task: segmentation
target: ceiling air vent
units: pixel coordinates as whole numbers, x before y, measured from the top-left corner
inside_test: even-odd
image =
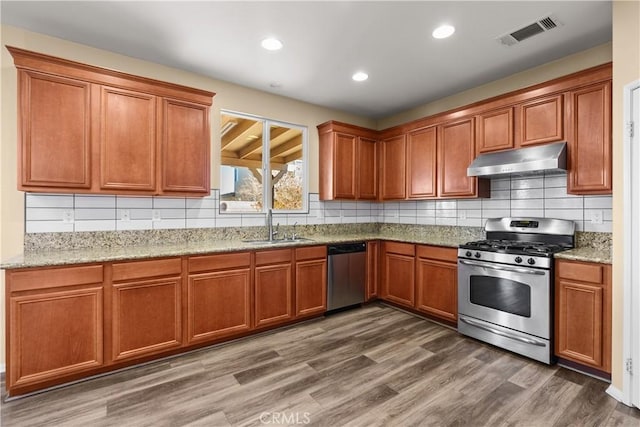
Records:
[[[562,25],[555,16],[549,15],[523,27],[497,38],[498,41],[504,45],[511,46],[533,36],[550,30]]]

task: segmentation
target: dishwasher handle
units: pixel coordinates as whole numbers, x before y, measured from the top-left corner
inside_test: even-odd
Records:
[[[329,245],[327,248],[328,255],[335,255],[355,253],[362,252],[366,252],[366,243],[362,242],[356,243],[349,243],[343,244]]]

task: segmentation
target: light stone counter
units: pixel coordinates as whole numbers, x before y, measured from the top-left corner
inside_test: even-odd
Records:
[[[379,239],[438,246],[455,247],[463,243],[484,238],[482,228],[469,227],[387,224],[365,224],[311,225],[296,227],[299,235],[310,240],[274,244],[266,243],[250,243],[243,240],[264,239],[264,227],[175,230],[68,233],[49,233],[27,234],[25,238],[25,252],[21,255],[3,261],[0,268],[11,269],[145,259],[152,258],[257,250],[374,240]],[[577,248],[557,254],[557,258],[594,262],[611,263],[610,249],[611,245],[611,235],[606,233],[578,233]],[[281,227],[281,233],[291,233],[291,227]]]

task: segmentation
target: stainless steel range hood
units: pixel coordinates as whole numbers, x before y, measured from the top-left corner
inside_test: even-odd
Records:
[[[479,155],[472,163],[467,170],[467,176],[489,177],[513,174],[521,174],[545,171],[566,171],[566,141],[532,147],[516,149]]]

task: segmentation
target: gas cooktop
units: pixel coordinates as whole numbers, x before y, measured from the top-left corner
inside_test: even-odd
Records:
[[[497,239],[488,239],[484,240],[475,241],[460,245],[461,249],[479,250],[481,251],[522,255],[544,256],[549,257],[558,252],[569,249],[573,246],[569,244],[557,244],[541,242],[532,242],[515,240]]]

